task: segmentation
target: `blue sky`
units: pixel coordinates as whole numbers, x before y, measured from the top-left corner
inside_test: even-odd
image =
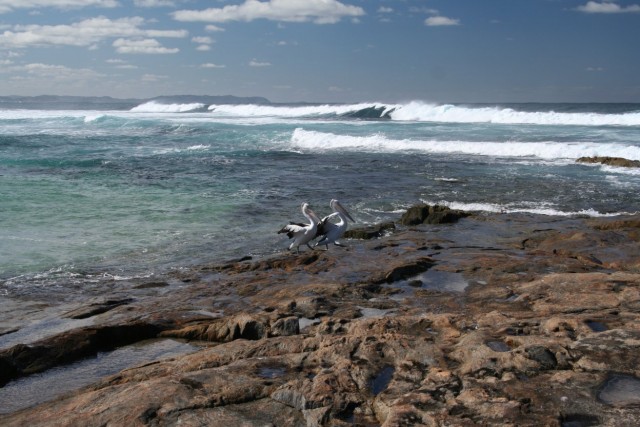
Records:
[[[399,102],[414,100],[438,102],[640,102],[640,0],[207,0],[0,0],[0,95],[89,95],[140,98],[176,94],[263,96],[275,102],[353,102],[368,101]]]

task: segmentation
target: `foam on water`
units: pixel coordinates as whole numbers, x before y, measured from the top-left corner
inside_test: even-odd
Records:
[[[357,117],[357,113],[366,110],[378,110],[380,118],[388,117],[395,121],[405,121],[459,123],[529,124],[550,125],[599,126],[640,126],[640,111],[634,111],[612,114],[589,112],[523,111],[519,111],[513,108],[499,107],[462,106],[449,104],[440,105],[416,101],[402,104],[387,104],[379,102],[339,105],[328,104],[320,105],[289,106],[277,105],[212,105],[207,108],[218,115],[227,115],[243,117],[259,116],[266,117],[284,117],[341,116],[353,114]]]
[[[153,101],[151,101],[135,107],[130,110],[132,112],[155,113],[176,113],[187,112],[201,109],[207,106],[201,103],[175,104],[164,104]]]
[[[226,116],[249,117],[255,116],[260,117],[275,117],[290,118],[320,116],[342,115],[371,107],[375,107],[384,108],[382,104],[376,104],[365,103],[361,104],[337,105],[326,104],[322,105],[288,106],[241,105],[212,105],[207,108],[216,115]]]
[[[623,126],[640,126],[640,112],[632,112],[620,114],[604,114],[588,112],[570,113],[566,112],[544,111],[531,112],[525,111],[517,111],[511,108],[491,107],[470,107],[451,105],[438,105],[419,102],[412,102],[393,107],[389,114],[393,120],[458,123],[485,123],[518,124],[563,125],[598,126],[612,125]]]
[[[510,213],[526,213],[551,216],[567,216],[612,217],[612,216],[637,214],[639,212],[617,212],[605,213],[597,211],[593,209],[588,209],[577,211],[565,211],[555,208],[550,204],[530,202],[532,203],[521,202],[514,204],[476,203],[469,203],[450,201],[446,201],[422,200],[423,204],[438,205],[446,206],[452,209],[475,212]]]
[[[376,152],[409,152],[414,151],[438,154],[451,154],[455,153],[473,155],[501,157],[535,157],[548,160],[571,159],[577,159],[581,157],[603,156],[620,157],[636,160],[640,160],[640,147],[631,145],[615,144],[601,144],[590,142],[532,142],[454,141],[399,139],[393,139],[380,134],[361,136],[341,135],[295,128],[290,142],[296,147],[312,151],[345,150]]]

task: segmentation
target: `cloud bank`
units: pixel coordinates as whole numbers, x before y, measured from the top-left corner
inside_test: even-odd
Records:
[[[222,23],[232,21],[243,21],[247,22],[259,19],[287,22],[307,22],[311,21],[317,24],[331,24],[339,22],[344,17],[354,18],[366,14],[361,7],[346,5],[336,0],[271,0],[267,1],[247,0],[239,5],[228,5],[221,8],[210,8],[203,10],[182,10],[171,13],[175,20],[187,22],[209,22]]]
[[[140,28],[146,23],[144,19],[140,17],[124,18],[113,20],[103,17],[89,19],[68,25],[17,25],[0,34],[0,48],[24,48],[34,46],[64,46],[89,47],[110,38],[183,38],[188,36],[188,32],[184,30],[157,30]],[[118,47],[128,50],[124,42],[119,42]],[[156,53],[167,53],[159,49]],[[128,44],[132,46],[136,44],[132,42]]]
[[[594,1],[590,1],[582,6],[580,6],[576,9],[585,13],[605,13],[609,14],[620,13],[635,13],[640,12],[640,5],[631,5],[623,7],[616,3],[609,1],[600,2]]]

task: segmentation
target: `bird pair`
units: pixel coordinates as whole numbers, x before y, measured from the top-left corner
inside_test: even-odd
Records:
[[[316,245],[326,245],[327,251],[330,243],[341,246],[338,240],[343,236],[347,229],[347,220],[355,221],[337,199],[332,199],[330,203],[333,213],[321,219],[317,216],[306,202],[301,205],[302,214],[309,220],[309,224],[291,222],[283,227],[278,233],[286,233],[289,239],[294,239],[289,247],[289,251],[296,247],[298,252],[300,246],[306,244],[312,251]],[[317,237],[322,237],[313,247],[309,243]],[[336,217],[340,220],[336,223],[329,221]]]

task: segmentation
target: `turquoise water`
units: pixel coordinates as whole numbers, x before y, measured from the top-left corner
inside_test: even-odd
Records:
[[[338,197],[361,225],[396,217],[400,211],[417,202],[442,203],[458,208],[487,211],[522,211],[555,215],[608,215],[640,212],[640,170],[576,164],[577,157],[599,155],[640,159],[640,105],[616,104],[575,105],[451,106],[412,103],[400,105],[377,105],[385,119],[362,119],[362,110],[373,105],[329,106],[188,106],[147,104],[130,111],[75,110],[71,111],[0,109],[0,293],[27,292],[31,286],[47,286],[98,277],[119,278],[146,276],[203,262],[213,262],[244,255],[263,255],[284,250],[288,243],[276,231],[289,220],[301,221],[300,203],[307,200],[321,216],[329,213],[328,200]]]

